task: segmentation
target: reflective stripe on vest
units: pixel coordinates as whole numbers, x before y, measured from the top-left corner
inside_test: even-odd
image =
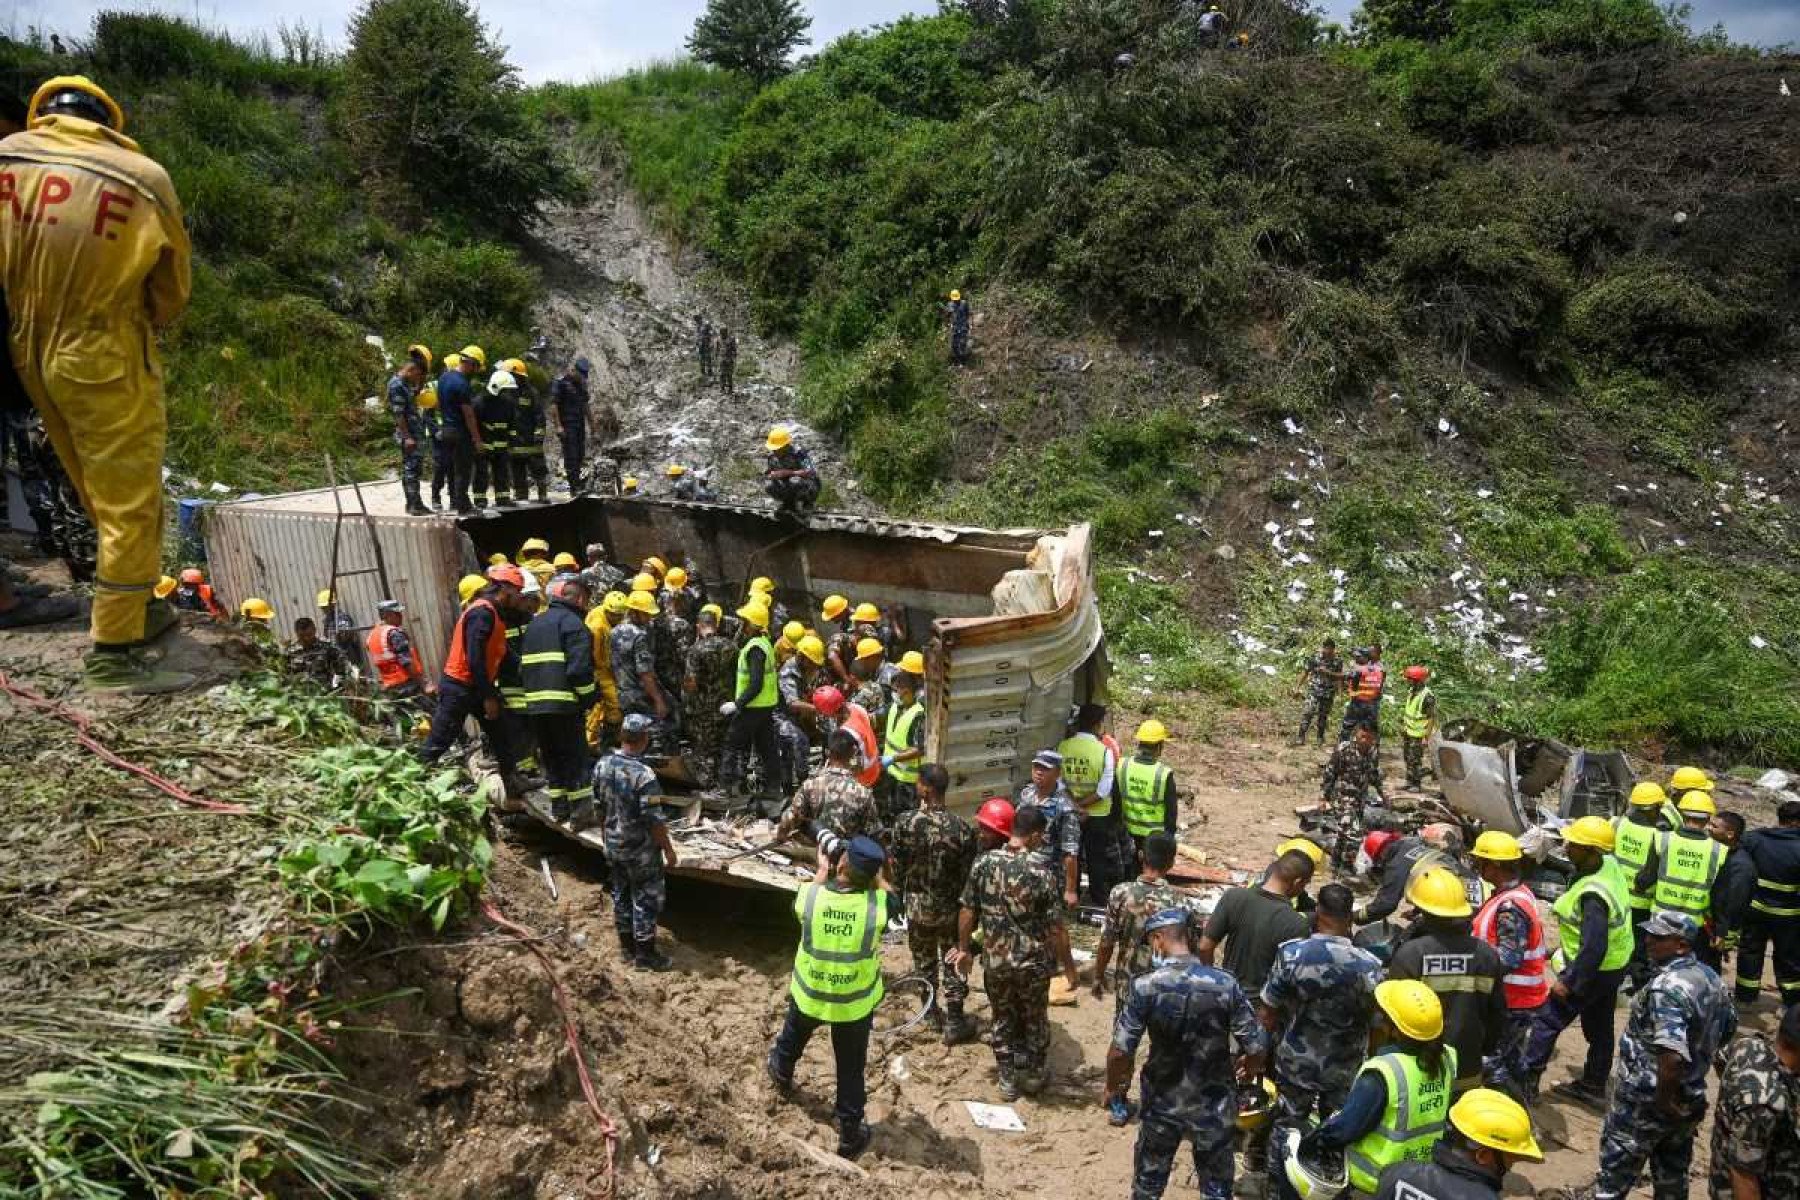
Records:
[[[1599,870],[1576,881],[1552,907],[1559,920],[1560,952],[1565,962],[1573,961],[1580,952],[1580,899],[1589,892],[1599,894],[1607,908],[1607,947],[1599,969],[1609,971],[1623,967],[1630,960],[1634,946],[1629,890],[1619,864],[1608,854]]]
[[[1166,806],[1163,801],[1167,781],[1172,775],[1171,768],[1159,762],[1146,763],[1134,758],[1120,761],[1117,774],[1118,791],[1122,797],[1123,816],[1128,832],[1135,837],[1145,837],[1166,828]]]
[[[910,742],[912,732],[917,722],[923,716],[923,705],[916,701],[910,706],[902,711],[897,704],[890,708],[887,715],[884,744],[884,754],[898,755],[912,748]],[[895,762],[887,768],[888,774],[902,784],[916,784],[923,761],[916,759],[906,762]]]
[[[1711,887],[1722,865],[1727,852],[1726,847],[1704,834],[1697,836],[1670,832],[1658,840],[1658,870],[1654,893],[1655,907],[1676,910],[1704,921],[1709,908]]]
[[[1416,739],[1425,737],[1430,728],[1430,720],[1426,712],[1426,705],[1435,697],[1429,687],[1424,687],[1408,695],[1403,711],[1403,732],[1405,736]]]
[[[837,1023],[855,1022],[869,1015],[882,998],[884,992],[880,966],[880,939],[887,922],[886,894],[875,887],[864,893],[837,893],[816,882],[803,888],[794,905],[802,928],[789,990],[798,1010],[817,1021]]]
[[[492,631],[487,643],[482,649],[487,678],[491,685],[498,687],[498,674],[507,652],[507,642],[498,612],[488,599],[475,599],[459,616],[452,635],[450,648],[444,670],[445,675],[465,685],[472,684],[473,678],[465,654],[464,627],[469,614],[480,608],[486,608],[493,618]]]
[[[1444,1045],[1440,1072],[1436,1077],[1427,1076],[1414,1056],[1398,1052],[1382,1055],[1366,1062],[1359,1073],[1375,1071],[1387,1082],[1387,1100],[1380,1124],[1345,1150],[1352,1188],[1367,1194],[1376,1193],[1383,1168],[1400,1161],[1427,1161],[1443,1133],[1457,1071],[1457,1056],[1454,1047]]]
[[[1550,986],[1546,966],[1545,930],[1534,896],[1525,884],[1520,883],[1496,894],[1481,907],[1474,920],[1472,930],[1474,936],[1498,948],[1497,918],[1502,908],[1510,904],[1524,916],[1528,924],[1527,944],[1521,963],[1516,970],[1502,977],[1508,1009],[1529,1009],[1539,1007],[1548,997]]]
[[[378,622],[366,635],[365,646],[371,662],[377,671],[380,686],[384,689],[392,689],[408,683],[412,678],[412,674],[399,656],[393,652],[389,644],[388,633],[397,627]]]
[[[1634,909],[1647,910],[1653,906],[1651,893],[1638,893],[1635,888],[1635,878],[1647,863],[1652,849],[1656,846],[1661,832],[1654,826],[1633,821],[1627,816],[1621,816],[1614,821],[1615,841],[1613,855],[1624,869],[1627,881],[1631,888],[1631,902]]]
[[[742,696],[750,681],[749,657],[751,650],[760,649],[765,657],[760,691],[744,706],[751,709],[773,709],[778,701],[777,666],[773,649],[766,636],[759,635],[746,643],[739,651],[737,662],[736,684],[733,699]]]
[[[1758,876],[1755,886],[1760,893],[1764,891],[1778,894],[1765,900],[1761,895],[1751,901],[1751,909],[1769,915],[1787,917],[1800,916],[1800,885],[1781,883]]]
[[[1351,699],[1360,701],[1373,702],[1381,698],[1385,680],[1385,669],[1372,664],[1353,670],[1352,677]]]

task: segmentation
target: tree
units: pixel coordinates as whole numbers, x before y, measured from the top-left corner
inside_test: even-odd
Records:
[[[698,60],[748,76],[759,84],[767,84],[787,72],[789,56],[805,39],[813,21],[802,10],[798,0],[709,0],[707,9],[698,20],[686,44],[690,53]]]
[[[347,139],[358,166],[370,183],[372,205],[394,220],[416,226],[428,219],[466,222],[477,230],[517,233],[536,219],[541,202],[575,193],[574,176],[556,154],[544,128],[524,113],[519,75],[479,19],[469,0],[368,0],[350,22],[351,45],[345,64],[344,120]]]

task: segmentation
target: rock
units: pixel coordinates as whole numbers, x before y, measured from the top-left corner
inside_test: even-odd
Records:
[[[1221,544],[1213,552],[1214,556],[1223,561],[1233,561],[1237,555],[1235,548],[1229,544]]]
[[[1793,779],[1788,773],[1778,769],[1773,769],[1766,772],[1756,780],[1756,787],[1771,791],[1782,791],[1788,788]]]

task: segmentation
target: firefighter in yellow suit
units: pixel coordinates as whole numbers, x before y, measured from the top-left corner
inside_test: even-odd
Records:
[[[46,81],[30,100],[26,130],[0,141],[0,281],[10,313],[10,346],[13,365],[98,533],[98,565],[91,623],[94,650],[86,659],[89,687],[143,693],[174,690],[193,682],[189,675],[151,670],[137,649],[174,622],[163,603],[148,613],[160,570],[166,413],[153,331],[181,315],[190,295],[190,248],[177,196],[166,172],[123,133],[125,116],[116,102],[85,76],[62,76]]]

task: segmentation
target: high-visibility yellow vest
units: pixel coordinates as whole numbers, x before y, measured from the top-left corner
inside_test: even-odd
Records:
[[[789,992],[799,1011],[821,1022],[844,1023],[861,1020],[872,1012],[884,995],[880,960],[881,938],[887,922],[887,894],[874,886],[865,892],[837,892],[820,883],[805,885],[796,896],[794,911],[800,920],[801,932]]]
[[[1161,762],[1145,763],[1134,758],[1120,762],[1117,772],[1117,790],[1122,798],[1123,817],[1128,831],[1133,837],[1144,837],[1166,829],[1166,807],[1163,798],[1167,782],[1172,775],[1171,769]]]
[[[1599,894],[1607,906],[1607,945],[1600,969],[1609,971],[1624,967],[1631,958],[1634,946],[1629,889],[1618,863],[1608,854],[1599,870],[1576,881],[1553,906],[1559,925],[1560,949],[1556,966],[1559,970],[1578,955],[1580,950],[1580,900],[1589,892]]]
[[[884,744],[884,754],[899,755],[912,748],[910,742],[914,727],[923,714],[923,705],[916,700],[903,710],[897,703],[890,707],[886,718]],[[923,760],[915,759],[904,762],[893,762],[887,769],[889,775],[901,784],[916,784]]]
[[[1440,1070],[1435,1076],[1426,1073],[1414,1055],[1398,1052],[1383,1054],[1366,1062],[1359,1073],[1376,1072],[1386,1081],[1387,1100],[1380,1124],[1345,1150],[1351,1186],[1362,1194],[1375,1194],[1383,1168],[1401,1161],[1427,1161],[1444,1131],[1458,1069],[1455,1048],[1445,1045]]]
[[[1409,694],[1404,705],[1402,722],[1404,735],[1409,738],[1420,739],[1425,737],[1430,728],[1430,719],[1426,711],[1427,705],[1435,696],[1429,687],[1423,687]]]
[[[735,698],[742,695],[749,684],[750,677],[749,656],[752,650],[760,649],[764,656],[764,668],[759,692],[744,706],[751,709],[773,709],[776,705],[779,697],[777,671],[773,650],[767,637],[759,635],[746,643],[740,650],[737,661]]]
[[[1063,760],[1063,778],[1074,801],[1088,816],[1105,817],[1112,812],[1112,796],[1098,796],[1098,789],[1105,769],[1106,745],[1097,737],[1090,734],[1076,734],[1060,743],[1057,749]]]
[[[1653,825],[1647,825],[1631,820],[1628,814],[1615,819],[1615,842],[1613,855],[1623,869],[1629,887],[1631,906],[1645,911],[1652,907],[1652,893],[1638,893],[1635,886],[1636,877],[1647,863],[1652,849],[1657,845],[1662,832]]]
[[[1727,848],[1707,835],[1671,832],[1662,835],[1658,845],[1658,870],[1654,893],[1655,907],[1688,913],[1697,920],[1704,920],[1709,910],[1710,890],[1727,854]]]

